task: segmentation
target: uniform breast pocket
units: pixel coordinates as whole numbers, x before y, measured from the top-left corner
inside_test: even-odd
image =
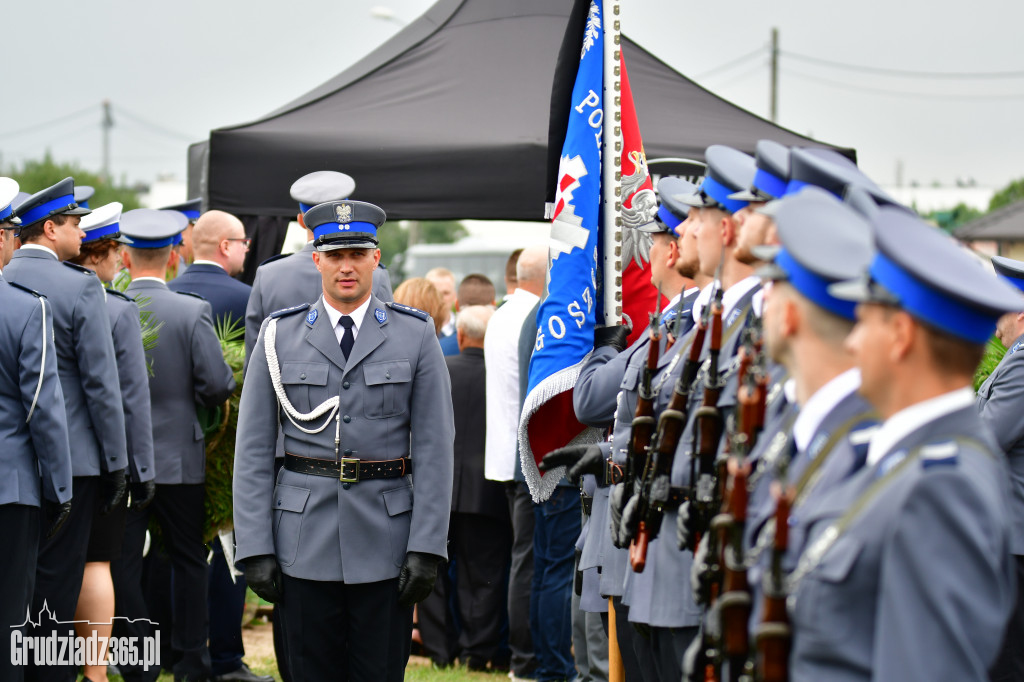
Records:
[[[411,365],[409,360],[392,360],[364,364],[363,373],[366,389],[364,399],[364,410],[366,418],[375,419],[397,416],[406,413],[411,395]]]
[[[308,412],[325,400],[329,397],[327,389],[329,370],[329,365],[325,363],[307,363],[285,362],[281,368],[281,380],[287,396],[297,410],[301,412]]]
[[[827,642],[840,642],[846,639],[857,620],[856,614],[865,607],[863,590],[854,585],[853,569],[863,551],[863,540],[847,536],[839,539],[825,555],[819,565],[803,579],[798,594],[796,607],[799,625],[805,628],[809,641]]]

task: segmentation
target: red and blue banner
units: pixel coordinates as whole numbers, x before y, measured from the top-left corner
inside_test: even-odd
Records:
[[[597,282],[599,231],[601,208],[601,164],[603,117],[603,29],[600,5],[592,0],[584,27],[578,71],[573,89],[567,129],[558,168],[554,215],[550,236],[548,294],[538,310],[538,331],[529,370],[528,390],[520,423],[519,438],[522,468],[534,501],[539,502],[548,498],[564,474],[564,467],[541,475],[536,464],[546,453],[570,443],[597,442],[602,439],[602,430],[586,427],[576,419],[572,402],[572,392],[583,362],[593,348],[593,335],[597,311]]]

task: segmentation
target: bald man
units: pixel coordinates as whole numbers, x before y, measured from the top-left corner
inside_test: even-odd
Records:
[[[236,217],[220,210],[211,210],[201,215],[194,225],[191,244],[196,258],[188,270],[167,284],[173,291],[197,294],[210,303],[215,320],[243,325],[251,287],[235,279],[242,271],[244,260],[251,240],[246,237],[243,223]]]

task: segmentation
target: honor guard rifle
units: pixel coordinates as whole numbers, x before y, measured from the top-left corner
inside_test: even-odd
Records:
[[[657,536],[666,505],[671,494],[670,479],[676,449],[687,422],[690,387],[696,375],[709,321],[707,308],[704,313],[693,334],[688,354],[674,388],[669,404],[659,417],[655,439],[649,448],[642,475],[638,482],[638,500],[637,511],[639,522],[635,538],[631,542],[629,550],[630,564],[635,572],[642,572],[645,568],[648,543]]]
[[[724,427],[723,417],[718,405],[725,382],[719,375],[719,357],[722,339],[723,291],[719,280],[713,301],[710,305],[710,339],[702,403],[694,415],[694,433],[690,461],[690,512],[694,530],[689,537],[689,550],[695,550],[702,534],[708,530],[712,516],[717,512],[720,505],[716,475],[717,454]]]
[[[765,574],[763,586],[763,613],[761,621],[754,630],[756,653],[755,679],[759,682],[788,682],[788,664],[792,634],[787,611],[787,596],[783,560],[788,548],[788,527],[792,495],[792,491],[784,488],[778,499],[774,519],[775,526],[769,570]],[[786,477],[783,472],[778,479],[783,482]]]
[[[641,474],[656,424],[653,405],[654,397],[652,386],[660,351],[661,331],[661,317],[657,309],[650,315],[648,352],[638,392],[635,414],[631,426],[631,432],[627,455],[626,482],[632,481]],[[659,290],[658,301],[660,305],[661,294]]]

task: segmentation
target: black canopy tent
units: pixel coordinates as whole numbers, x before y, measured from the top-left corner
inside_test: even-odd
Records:
[[[546,194],[549,112],[556,63],[573,0],[440,0],[431,9],[369,55],[319,87],[252,123],[213,130],[208,139],[189,148],[189,196],[203,195],[207,206],[245,216],[288,217],[297,212],[287,190],[296,177],[320,169],[340,169],[357,179],[357,198],[382,205],[391,219],[543,219]],[[648,158],[671,157],[702,159],[706,147],[717,142],[752,152],[757,139],[771,138],[788,145],[830,147],[777,126],[705,90],[624,36],[624,54]],[[852,158],[853,150],[839,149]]]

